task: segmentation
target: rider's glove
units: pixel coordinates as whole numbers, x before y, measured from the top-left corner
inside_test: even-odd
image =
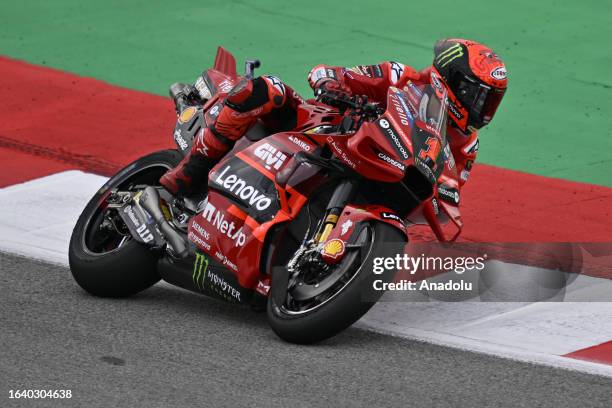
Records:
[[[344,107],[343,100],[349,100],[351,95],[348,90],[335,80],[322,79],[315,86],[315,96],[317,100],[331,106]]]

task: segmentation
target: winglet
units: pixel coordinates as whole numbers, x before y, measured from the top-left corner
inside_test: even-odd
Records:
[[[232,78],[237,78],[236,63],[234,56],[230,52],[223,48],[224,47],[219,46],[217,52],[214,64],[214,69]]]

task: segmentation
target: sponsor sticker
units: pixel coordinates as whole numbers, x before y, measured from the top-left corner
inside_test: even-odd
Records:
[[[237,272],[238,270],[237,266],[232,262],[228,259],[228,257],[217,250],[215,253],[215,255],[223,264],[224,265]]]
[[[455,167],[455,161],[454,157],[450,148],[450,145],[447,143],[443,149],[445,161],[446,161],[448,169],[451,170]]]
[[[137,233],[144,243],[148,243],[154,240],[154,236],[148,228],[146,224],[140,222],[138,218],[134,212],[132,207],[128,205],[124,209],[123,211],[128,217],[132,222],[136,228]]]
[[[432,169],[425,163],[420,159],[417,156],[414,160],[414,161],[417,167],[428,179],[432,184],[436,182],[436,177]]]
[[[195,243],[198,247],[203,248],[208,251],[210,251],[211,247],[209,243],[205,241],[199,236],[192,231],[188,232],[188,237],[189,241]]]
[[[354,169],[356,169],[356,165],[348,156],[338,144],[331,136],[328,136],[327,141],[330,145],[334,148],[336,156],[337,156],[344,162],[349,166]]]
[[[401,95],[398,89],[397,92],[393,93],[391,97],[391,101],[400,120],[400,123],[405,126],[410,127],[413,120],[413,117],[405,101]]]
[[[343,255],[345,251],[345,243],[341,240],[336,238],[329,241],[323,246],[322,254],[332,259],[336,259]]]
[[[464,118],[464,115],[459,111],[454,103],[447,97],[447,106],[450,112],[459,120],[460,120]]]
[[[209,261],[207,257],[203,254],[197,252],[196,255],[192,276],[193,283],[198,289],[203,290],[204,286],[203,284],[204,278],[208,271]]]
[[[174,139],[178,145],[182,150],[186,150],[189,147],[187,141],[183,138],[181,129],[180,128],[175,130],[174,135]]]
[[[390,66],[391,78],[391,84],[395,85],[401,78],[403,74],[405,65],[395,62],[392,61]]]
[[[260,280],[256,288],[257,292],[258,292],[264,295],[264,296],[267,295],[270,289],[270,285]]]
[[[223,80],[219,85],[219,88],[222,93],[228,93],[233,87],[233,83],[227,80]]]
[[[502,80],[507,78],[507,72],[505,66],[501,66],[494,69],[490,72],[491,77],[497,80]]]
[[[341,226],[341,236],[344,236],[349,230],[353,225],[353,222],[349,219],[347,219]]]
[[[437,92],[441,92],[443,91],[443,87],[439,77],[438,77],[436,73],[432,71],[430,75],[431,79],[431,83],[434,88]]]
[[[325,68],[324,67],[320,67],[311,72],[313,73],[311,74],[312,82],[315,83],[320,79],[325,78],[327,77],[327,73]]]
[[[272,203],[272,199],[268,197],[256,187],[252,185],[232,172],[230,164],[222,169],[214,179],[214,183],[218,185],[223,190],[229,193],[249,207],[253,207],[260,211],[268,209]]]
[[[308,152],[311,150],[311,146],[307,143],[297,137],[293,136],[289,136],[289,140],[293,143],[300,147],[302,149]]]
[[[215,291],[219,294],[224,297],[229,296],[233,299],[239,302],[241,301],[241,295],[240,290],[232,286],[224,277],[209,269],[207,274],[205,276],[206,282],[210,284]]]
[[[206,288],[229,300],[241,301],[241,292],[230,283],[222,276],[209,268],[210,264],[207,256],[197,251],[192,274],[192,280],[197,288],[202,291]]]
[[[372,77],[377,78],[381,78],[383,77],[383,73],[380,65],[373,65],[369,67]]]
[[[237,227],[235,223],[226,219],[226,215],[223,211],[219,211],[213,204],[207,202],[202,215],[206,220],[210,223],[221,233],[225,235],[234,242],[235,247],[241,247],[245,245],[247,236],[243,231],[243,226]],[[197,231],[195,227],[196,223],[195,222],[191,225]]]
[[[452,43],[448,48],[443,51],[439,53],[435,60],[435,62],[443,68],[450,63],[456,59],[464,56],[463,47],[458,43]]]
[[[439,205],[437,200],[435,199],[437,198],[432,198],[431,201],[434,212],[434,214],[438,215],[439,213]]]
[[[256,148],[254,152],[255,156],[259,158],[263,163],[265,168],[269,170],[273,168],[278,171],[284,163],[287,158],[287,156],[269,143],[264,143]]]
[[[390,122],[386,118],[382,118],[377,121],[378,126],[388,139],[400,158],[406,160],[410,158],[410,154],[407,147],[403,143],[399,134]]]
[[[212,106],[208,112],[209,116],[213,119],[217,117],[219,113],[221,107],[221,103],[217,103],[213,107]]]
[[[206,143],[204,143],[205,130],[203,127],[199,132],[197,136],[196,136],[198,141],[197,146],[198,146],[197,150],[200,154],[204,156],[208,156],[208,149],[209,149]]]
[[[397,215],[393,213],[389,212],[381,212],[380,215],[383,219],[388,219],[396,221],[404,225],[404,221]]]
[[[452,204],[458,205],[460,200],[460,198],[459,193],[457,189],[447,187],[443,185],[439,185],[438,188],[438,193],[441,199],[448,202]]]
[[[201,77],[198,77],[194,85],[202,99],[208,100],[212,98],[212,93],[211,91],[207,85],[204,79],[200,76]]]
[[[379,158],[384,161],[403,171],[405,171],[405,166],[401,163],[395,160],[381,152],[377,154]]]
[[[267,79],[269,79],[274,87],[275,88],[283,95],[285,95],[285,87],[281,80],[277,77],[273,76],[266,76]]]
[[[478,152],[479,146],[479,139],[477,139],[475,140],[466,146],[463,149],[466,154],[473,154]]]
[[[178,118],[178,120],[181,124],[189,122],[195,115],[197,111],[195,107],[188,107],[181,112]]]

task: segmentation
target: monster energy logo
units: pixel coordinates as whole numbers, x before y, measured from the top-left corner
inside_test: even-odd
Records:
[[[193,276],[192,276],[194,284],[198,289],[203,290],[204,288],[203,282],[205,277],[208,270],[209,260],[205,255],[196,252],[196,259],[194,263]]]
[[[455,43],[439,55],[436,59],[436,64],[442,64],[439,66],[444,67],[454,60],[458,58],[463,56],[464,54],[463,50],[460,44]]]

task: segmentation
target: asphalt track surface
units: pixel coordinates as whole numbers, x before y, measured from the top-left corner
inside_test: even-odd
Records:
[[[91,297],[75,285],[67,268],[25,258],[0,253],[1,311],[0,360],[1,406],[160,407],[176,406],[239,407],[299,407],[328,406],[366,407],[394,406],[455,407],[507,406],[512,407],[607,407],[612,399],[612,379],[514,361],[353,329],[321,344],[307,347],[282,343],[268,327],[264,315],[164,285],[156,286],[125,301]],[[10,400],[8,394],[9,389],[71,389],[74,397],[69,400]]]

